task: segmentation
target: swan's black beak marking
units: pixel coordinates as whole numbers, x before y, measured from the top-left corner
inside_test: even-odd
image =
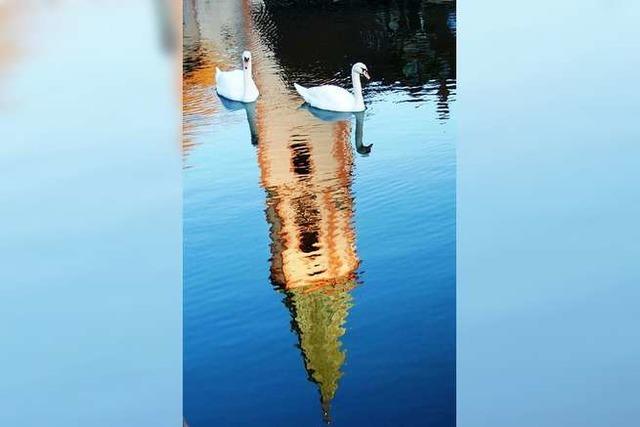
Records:
[[[366,70],[363,70],[362,74],[369,80],[370,80],[370,76],[369,75],[368,70],[364,69]]]

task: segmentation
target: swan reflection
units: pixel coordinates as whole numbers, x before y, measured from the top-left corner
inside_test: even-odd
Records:
[[[357,112],[353,113],[347,112],[336,112],[319,109],[311,106],[305,102],[300,108],[308,111],[315,117],[323,121],[329,122],[344,121],[350,121],[352,117],[355,117],[356,126],[355,133],[355,143],[356,151],[361,155],[366,156],[370,154],[373,144],[365,145],[363,142],[363,132],[365,112]]]
[[[251,137],[251,145],[257,146],[259,139],[257,130],[256,125],[256,102],[246,103],[231,100],[219,95],[218,97],[225,109],[230,111],[245,110]]]

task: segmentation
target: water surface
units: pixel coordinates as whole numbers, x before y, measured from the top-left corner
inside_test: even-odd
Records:
[[[184,412],[189,426],[248,425],[309,426],[331,422],[337,426],[416,425],[453,426],[455,412],[455,4],[409,1],[400,6],[383,2],[289,5],[278,2],[184,2],[184,382]],[[303,106],[291,83],[350,85],[350,66],[358,60],[368,65],[373,80],[364,84],[366,112],[358,114],[328,114]],[[253,51],[255,80],[262,93],[256,104],[245,105],[221,100],[215,93],[214,70],[236,68],[243,49]]]

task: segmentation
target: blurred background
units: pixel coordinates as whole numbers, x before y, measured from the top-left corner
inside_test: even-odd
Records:
[[[181,181],[178,52],[180,6],[177,2],[127,1],[8,1],[0,2],[0,313],[2,352],[0,359],[0,424],[34,426],[181,426]]]
[[[640,65],[639,2],[626,1],[544,0],[518,3],[506,0],[489,0],[459,4],[459,108],[457,229],[458,233],[457,332],[458,426],[625,426],[640,416],[636,395],[640,379],[640,334],[638,326],[640,235],[640,177],[638,170],[640,131],[637,122],[640,87],[636,75]]]

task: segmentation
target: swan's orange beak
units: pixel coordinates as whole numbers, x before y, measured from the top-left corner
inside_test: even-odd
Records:
[[[370,78],[369,74],[367,70],[363,70],[362,74],[369,80],[370,80]]]

